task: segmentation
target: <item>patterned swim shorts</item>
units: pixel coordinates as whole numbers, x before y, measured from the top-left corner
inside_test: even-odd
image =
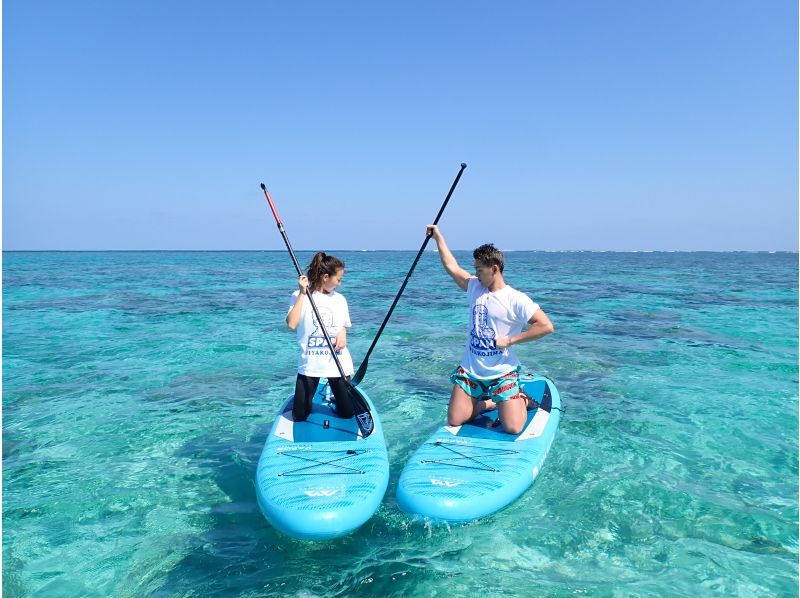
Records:
[[[489,379],[479,379],[472,376],[459,366],[452,373],[450,379],[452,383],[458,385],[467,395],[476,400],[487,397],[496,403],[514,399],[521,398],[518,381],[521,368],[519,366],[513,370],[497,378]]]

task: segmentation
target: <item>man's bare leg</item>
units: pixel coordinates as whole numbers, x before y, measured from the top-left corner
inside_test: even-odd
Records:
[[[472,398],[457,385],[454,384],[448,409],[448,425],[453,426],[459,426],[479,416],[482,412],[495,407],[495,403],[490,400],[477,400]]]
[[[523,429],[527,420],[527,400],[520,398],[515,398],[498,403],[498,411],[500,421],[505,432],[511,434],[519,434]]]

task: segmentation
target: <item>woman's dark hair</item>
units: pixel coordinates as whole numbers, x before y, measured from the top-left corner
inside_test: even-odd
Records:
[[[504,257],[501,251],[492,244],[491,243],[482,245],[474,250],[473,254],[473,258],[482,264],[490,267],[494,265],[498,266],[500,272],[502,273],[504,269]]]
[[[313,257],[307,268],[307,276],[309,280],[309,287],[311,292],[315,291],[320,283],[324,274],[332,276],[340,269],[344,269],[345,265],[343,261],[334,256],[328,255],[323,252],[317,252]]]

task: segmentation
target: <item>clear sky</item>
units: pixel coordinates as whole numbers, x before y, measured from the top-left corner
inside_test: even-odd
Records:
[[[467,249],[489,240],[506,249],[691,250],[796,250],[798,245],[798,14],[795,0],[655,0],[316,2],[5,0],[3,4],[3,249],[280,249],[284,247],[258,185],[263,181],[272,193],[294,246],[299,249],[418,249],[462,161],[469,165],[440,224],[452,248]]]

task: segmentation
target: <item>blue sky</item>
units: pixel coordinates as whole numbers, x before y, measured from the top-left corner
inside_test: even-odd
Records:
[[[297,249],[417,249],[463,160],[469,165],[440,224],[452,248],[468,249],[489,240],[506,249],[691,250],[797,250],[798,242],[797,4],[791,1],[682,0],[678,1],[575,0],[567,2],[202,2],[154,1],[77,2],[5,0],[3,6],[3,249],[279,249],[284,246],[258,186],[263,181],[269,188]]]

